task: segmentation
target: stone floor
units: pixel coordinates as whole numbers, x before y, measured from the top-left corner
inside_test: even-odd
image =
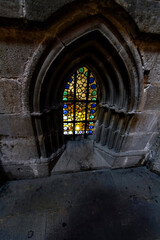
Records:
[[[0,240],[23,240],[27,239],[38,240],[119,240],[160,240],[160,176],[150,172],[144,167],[120,170],[104,170],[81,172],[72,174],[56,175],[47,178],[30,180],[25,180],[8,182],[0,188]]]

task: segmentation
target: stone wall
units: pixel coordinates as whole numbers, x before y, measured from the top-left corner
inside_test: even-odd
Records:
[[[47,50],[50,43],[53,39],[57,38],[63,50],[68,40],[63,39],[63,31],[73,26],[83,19],[89,19],[102,15],[112,21],[114,26],[120,26],[120,32],[122,37],[124,29],[130,39],[128,44],[132,43],[137,50],[141,60],[143,76],[140,80],[141,89],[143,89],[139,110],[134,114],[128,137],[123,144],[123,149],[120,153],[134,151],[141,152],[143,157],[140,159],[133,156],[129,159],[124,158],[123,156],[114,162],[114,167],[129,167],[144,164],[152,157],[152,162],[151,169],[160,172],[160,159],[158,154],[153,160],[153,152],[158,152],[158,138],[160,134],[160,47],[159,43],[160,39],[160,2],[156,0],[143,0],[139,1],[133,0],[95,1],[97,0],[85,1],[63,0],[59,1],[51,0],[45,1],[39,0],[35,1],[15,0],[0,0],[0,96],[0,171],[4,173],[11,179],[39,177],[49,175],[49,160],[41,156],[37,143],[34,126],[32,122],[31,112],[29,99],[32,94],[32,90],[29,83],[34,80],[35,69],[41,61],[43,55]],[[154,147],[157,143],[157,148]]]

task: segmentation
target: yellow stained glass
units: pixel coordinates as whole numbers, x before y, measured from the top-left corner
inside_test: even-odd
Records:
[[[86,100],[87,96],[87,74],[86,74],[88,71],[89,70],[85,67],[81,68],[80,67],[77,71],[77,75],[76,78],[77,76],[76,87],[76,98],[77,102],[79,100]]]
[[[85,112],[86,108],[86,103],[77,102],[75,108],[76,112],[75,110],[75,120],[78,121],[85,121],[86,110]]]
[[[81,122],[76,122],[75,125],[75,134],[84,134],[85,132],[85,123]]]

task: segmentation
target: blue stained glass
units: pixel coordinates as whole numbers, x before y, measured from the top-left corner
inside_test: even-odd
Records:
[[[96,89],[96,85],[94,84],[92,84],[91,87],[91,89]]]
[[[93,127],[94,126],[89,126],[89,129],[92,129]]]
[[[91,104],[91,108],[95,108],[96,104]]]
[[[90,78],[89,81],[91,83],[95,82],[94,81],[94,78]]]
[[[62,112],[65,114],[67,114],[67,111],[65,110]]]
[[[70,84],[71,83],[73,79],[72,80],[72,76],[69,80]]]
[[[64,108],[67,108],[68,107],[67,104],[64,104]]]
[[[91,113],[95,113],[95,109],[94,111],[92,108]]]
[[[89,130],[89,134],[92,134],[92,132],[93,131]]]
[[[69,89],[69,84],[67,84],[66,87],[66,89]]]

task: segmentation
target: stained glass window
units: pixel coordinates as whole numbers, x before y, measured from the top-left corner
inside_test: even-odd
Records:
[[[63,123],[64,135],[90,135],[93,133],[96,113],[97,107],[97,85],[96,80],[94,76],[87,67],[80,67],[68,80],[63,93]]]

